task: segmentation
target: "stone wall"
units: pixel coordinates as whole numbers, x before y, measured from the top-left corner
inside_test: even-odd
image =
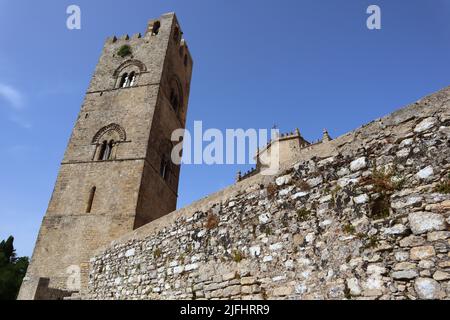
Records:
[[[89,295],[84,298],[98,299],[351,299],[450,299],[450,162],[450,87],[334,140],[304,149],[295,164],[289,165],[279,177],[254,176],[194,204],[155,221],[119,239],[97,253],[90,263]]]

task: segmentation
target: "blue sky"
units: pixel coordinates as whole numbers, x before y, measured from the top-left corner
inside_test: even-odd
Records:
[[[188,128],[192,128],[194,120],[202,120],[205,128],[270,128],[276,123],[282,132],[299,127],[306,139],[319,139],[325,126],[333,137],[340,135],[450,84],[450,1],[446,0],[389,0],[290,0],[271,1],[255,0],[171,0],[83,1],[79,0],[13,1],[0,0],[0,135],[4,137],[0,141],[0,239],[14,234],[19,255],[31,255],[41,220],[45,212],[67,142],[106,36],[144,32],[148,20],[166,12],[176,11],[195,62],[189,106]],[[179,206],[183,206],[233,183],[236,171],[249,166],[229,166],[184,165],[181,176]],[[71,4],[80,5],[82,12],[82,30],[71,31],[66,28],[66,7]],[[382,12],[382,30],[371,31],[366,28],[366,8],[372,4],[380,5]]]

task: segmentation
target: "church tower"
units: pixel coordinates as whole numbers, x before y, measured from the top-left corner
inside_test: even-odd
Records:
[[[171,139],[172,132],[185,126],[193,62],[175,14],[169,13],[149,22],[145,35],[124,36],[118,39],[114,37],[107,39],[70,139],[46,214],[43,220],[29,269],[22,285],[18,299],[59,299],[77,291],[77,280],[81,291],[86,287],[89,259],[96,250],[117,238],[176,209],[177,196],[180,168],[171,161],[172,144]]]

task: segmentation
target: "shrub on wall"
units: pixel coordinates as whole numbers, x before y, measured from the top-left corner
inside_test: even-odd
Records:
[[[117,53],[119,56],[123,58],[129,55],[131,55],[132,51],[131,52],[131,47],[128,45],[124,45],[122,46],[121,46]]]

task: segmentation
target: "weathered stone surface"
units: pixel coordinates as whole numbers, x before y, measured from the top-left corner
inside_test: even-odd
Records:
[[[437,299],[441,298],[441,288],[438,282],[433,279],[425,278],[417,278],[414,283],[414,287],[420,299],[429,299],[427,300]]]
[[[236,272],[231,272],[224,274],[222,277],[222,281],[228,281],[236,278]]]
[[[413,260],[424,260],[429,258],[435,256],[436,253],[433,247],[434,246],[424,246],[420,247],[415,247],[411,249],[410,254],[410,258]]]
[[[412,232],[417,235],[425,233],[431,231],[439,231],[445,229],[445,221],[444,217],[440,214],[425,212],[415,212],[410,214],[409,214],[408,218]]]
[[[404,251],[397,251],[399,252],[395,252],[395,257],[396,261],[403,262],[408,260],[409,258],[409,253]]]
[[[427,167],[419,171],[416,175],[418,179],[424,180],[428,179],[433,176],[434,172],[432,165]]]
[[[434,280],[439,281],[449,280],[450,278],[450,273],[446,272],[444,272],[439,270],[434,273],[433,278]]]
[[[256,277],[243,277],[245,278],[241,278],[241,284],[244,285],[250,285],[255,284],[257,280]]]
[[[443,261],[439,263],[439,267],[444,268],[450,268],[450,260],[445,260],[447,261]]]
[[[307,196],[310,193],[308,192],[299,192],[295,194],[292,197],[293,200]]]
[[[404,234],[407,230],[406,226],[402,224],[398,224],[390,228],[388,228],[384,230],[384,233],[388,235],[397,235]]]
[[[367,267],[367,274],[372,274],[381,275],[386,273],[387,271],[387,270],[384,266],[372,264]]]
[[[408,280],[416,278],[418,276],[418,272],[415,270],[404,270],[400,271],[396,271],[391,273],[392,278],[396,280]]]
[[[223,289],[223,296],[225,297],[236,296],[240,294],[241,292],[241,286],[239,285],[234,285],[236,286],[225,287],[227,288]]]
[[[401,247],[411,247],[423,245],[425,242],[425,240],[421,237],[412,235],[402,239],[399,243]]]
[[[252,246],[254,247],[250,247],[249,252],[250,250],[250,255],[254,257],[256,257],[260,256],[261,252],[261,247],[259,246]]]
[[[350,165],[350,169],[353,171],[358,171],[367,167],[367,161],[366,157],[362,157],[353,161]]]
[[[414,132],[420,133],[430,129],[430,128],[434,127],[437,123],[437,119],[433,117],[432,117],[425,119],[421,122],[414,128]]]
[[[356,204],[363,204],[368,202],[369,200],[369,196],[367,194],[363,194],[363,195],[358,196],[353,199]]]
[[[134,256],[135,252],[135,249],[133,248],[128,250],[127,250],[125,254],[126,257],[129,257]]]
[[[403,263],[399,263],[394,266],[394,270],[409,270],[414,269],[418,266],[414,263],[408,262],[401,262]]]
[[[449,238],[450,238],[450,232],[448,231],[439,231],[435,232],[432,232],[428,233],[427,238],[428,241],[432,242],[441,240],[445,240]]]
[[[291,176],[290,175],[286,175],[281,177],[280,177],[276,179],[276,183],[278,186],[282,186],[286,184],[289,184],[291,180]]]
[[[361,290],[359,283],[359,280],[355,278],[349,278],[351,279],[347,279],[347,286],[352,296],[360,296],[362,291]]]
[[[313,188],[319,185],[323,182],[323,177],[321,176],[320,176],[310,179],[307,180],[308,185],[312,188]]]
[[[401,209],[407,207],[414,207],[418,205],[420,205],[423,200],[423,197],[419,196],[411,196],[413,197],[408,197],[405,202],[405,199],[402,199],[398,201],[393,202],[391,205],[392,208],[397,209]]]
[[[278,243],[277,243],[270,245],[270,250],[273,251],[277,251],[282,249],[283,248],[283,244],[280,242]]]
[[[289,286],[284,286],[286,287],[279,287],[274,289],[273,295],[276,296],[286,296],[290,295],[293,291],[293,287]]]

